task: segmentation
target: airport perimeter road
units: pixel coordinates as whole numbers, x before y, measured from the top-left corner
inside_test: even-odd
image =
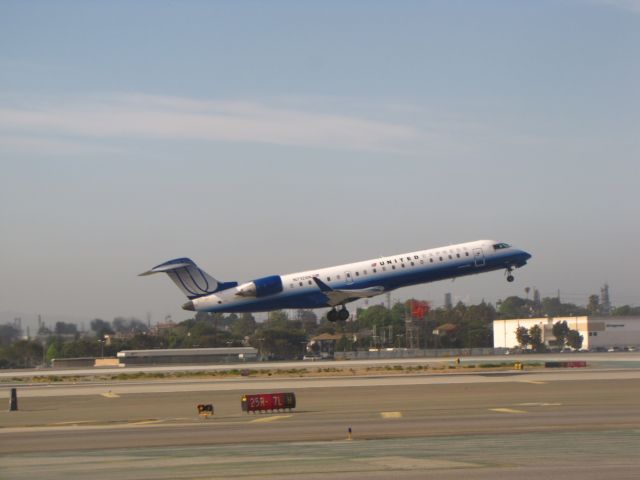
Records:
[[[295,412],[249,415],[240,412],[240,396],[245,388],[265,385],[246,381],[236,389],[137,393],[102,389],[102,393],[74,395],[73,385],[66,396],[46,395],[19,398],[20,412],[0,412],[0,478],[36,478],[46,472],[47,478],[279,478],[405,478],[424,478],[426,471],[436,478],[494,479],[499,478],[636,478],[640,463],[637,456],[640,432],[640,377],[635,369],[611,373],[611,379],[594,378],[594,371],[555,372],[549,375],[445,375],[457,378],[456,382],[400,384],[401,377],[374,377],[359,386],[330,381],[355,379],[323,379],[315,388],[295,388],[295,379],[272,380],[269,391],[294,390],[299,404]],[[197,403],[213,403],[216,417],[202,420],[196,413]],[[352,427],[353,440],[347,441],[347,428]]]

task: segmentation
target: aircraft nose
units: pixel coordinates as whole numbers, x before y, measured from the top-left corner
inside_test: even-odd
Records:
[[[195,311],[195,307],[193,301],[189,301],[182,305],[182,309],[189,311]]]
[[[521,250],[518,253],[518,258],[519,262],[518,262],[521,266],[526,264],[527,261],[531,258],[532,258],[532,255],[525,251]]]

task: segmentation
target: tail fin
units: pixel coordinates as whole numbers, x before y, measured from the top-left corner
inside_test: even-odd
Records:
[[[219,282],[202,270],[189,258],[180,258],[171,260],[154,267],[150,270],[140,274],[140,276],[150,275],[156,273],[166,273],[171,279],[189,299],[192,299],[213,293],[228,285],[224,283]]]

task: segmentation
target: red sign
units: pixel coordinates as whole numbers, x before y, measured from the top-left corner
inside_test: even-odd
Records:
[[[282,410],[295,408],[296,404],[295,394],[291,393],[271,393],[267,394],[243,395],[241,401],[242,410],[248,412]]]

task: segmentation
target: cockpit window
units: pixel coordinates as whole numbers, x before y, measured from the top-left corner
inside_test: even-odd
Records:
[[[494,250],[498,250],[503,249],[510,248],[510,245],[505,243],[498,243],[493,245]]]

